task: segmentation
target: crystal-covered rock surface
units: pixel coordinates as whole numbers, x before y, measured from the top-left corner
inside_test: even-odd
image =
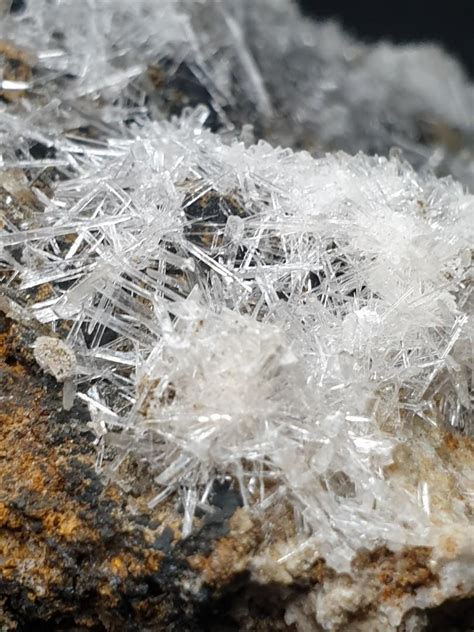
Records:
[[[307,23],[286,0],[250,2],[54,2],[38,1],[2,21],[0,53],[5,60],[0,113],[3,309],[14,319],[32,319],[50,328],[52,337],[39,336],[33,348],[38,364],[64,384],[64,406],[69,409],[74,399],[87,404],[98,451],[97,466],[105,480],[121,481],[121,466],[130,456],[147,466],[154,488],[151,509],[172,498],[182,506],[181,535],[190,536],[201,516],[212,512],[208,499],[216,480],[231,481],[248,513],[265,524],[283,504],[293,513],[294,535],[272,560],[256,557],[251,570],[258,581],[310,558],[321,558],[337,573],[350,573],[363,551],[432,547],[438,588],[380,607],[389,629],[396,629],[404,613],[473,592],[472,464],[469,460],[472,429],[472,258],[474,197],[467,191],[472,181],[473,90],[455,61],[433,46],[365,46],[349,38],[336,25]],[[287,625],[340,629],[333,600],[355,610],[364,606],[356,589],[350,592],[333,577],[319,592],[287,609]],[[457,460],[448,458],[442,448],[446,430],[463,442]],[[438,179],[432,169],[458,176]],[[21,78],[10,71],[24,65]]]
[[[104,134],[123,120],[167,117],[186,106],[206,102],[212,114],[207,123],[213,127],[236,132],[245,124],[254,124],[257,137],[264,137],[276,144],[318,151],[342,149],[351,152],[386,153],[396,145],[418,169],[436,170],[440,175],[452,173],[470,187],[474,187],[474,90],[459,63],[434,44],[393,45],[387,42],[367,46],[346,34],[334,23],[317,24],[303,18],[290,0],[221,0],[165,0],[155,1],[102,0],[91,3],[37,0],[27,4],[23,12],[4,15],[0,24],[0,38],[15,44],[0,47],[6,61],[1,94],[10,102],[23,93],[31,97],[24,123],[39,119],[70,129],[96,121]]]

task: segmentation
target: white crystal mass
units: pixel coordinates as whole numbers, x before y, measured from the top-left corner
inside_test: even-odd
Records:
[[[7,247],[22,245],[24,266],[20,264],[21,289],[52,282],[55,296],[32,306],[38,319],[53,324],[63,318],[74,323],[66,340],[77,356],[76,379],[82,398],[89,403],[96,428],[106,430],[102,441],[114,443],[119,453],[113,469],[129,452],[148,462],[156,476],[157,500],[181,489],[185,505],[184,533],[190,533],[195,507],[204,506],[214,477],[230,475],[239,483],[244,503],[258,511],[285,497],[291,500],[320,552],[334,568],[345,569],[353,551],[383,539],[393,545],[432,541],[450,524],[439,514],[439,531],[433,530],[425,501],[396,488],[384,474],[406,424],[439,424],[446,414],[459,427],[467,422],[471,343],[468,310],[473,198],[454,182],[416,174],[404,161],[339,153],[316,160],[306,153],[274,148],[263,142],[247,148],[240,141],[226,142],[200,126],[206,112],[200,108],[171,123],[151,123],[134,131],[134,140],[112,140],[100,151],[83,148],[78,177],[57,184],[54,196],[31,229],[6,231],[0,239]],[[406,510],[402,523],[398,514],[401,502]],[[468,522],[461,509],[456,522]]]
[[[436,545],[451,529],[472,531],[463,503],[431,520],[430,489],[423,485],[415,492],[393,481],[386,471],[413,428],[451,425],[468,433],[472,374],[472,296],[471,289],[474,197],[451,178],[437,179],[425,166],[419,173],[394,152],[389,158],[334,153],[318,158],[265,143],[243,144],[229,126],[218,134],[203,127],[210,113],[203,105],[169,121],[150,122],[137,104],[127,110],[123,90],[139,90],[131,81],[145,69],[129,60],[143,47],[143,60],[176,52],[178,44],[210,72],[206,79],[216,109],[231,102],[230,68],[239,68],[256,110],[270,121],[275,98],[266,92],[273,70],[259,70],[259,54],[240,45],[247,32],[231,10],[220,20],[205,22],[213,3],[203,3],[197,16],[191,3],[124,3],[111,12],[109,2],[96,2],[101,27],[94,26],[89,5],[73,4],[77,20],[71,19],[69,1],[44,25],[41,9],[23,18],[24,42],[35,45],[55,99],[43,105],[22,105],[30,114],[1,113],[0,128],[5,170],[22,166],[9,149],[13,137],[21,147],[38,141],[55,148],[57,158],[38,162],[59,170],[52,197],[36,190],[43,209],[18,222],[7,214],[0,237],[2,266],[11,274],[7,281],[22,294],[48,283],[52,294],[30,306],[36,318],[54,329],[64,320],[71,325],[64,344],[74,352],[77,396],[88,403],[100,447],[115,446],[114,462],[98,456],[103,474],[116,477],[121,462],[129,455],[150,465],[156,487],[155,505],[175,492],[183,495],[183,535],[191,533],[196,510],[205,511],[213,480],[231,476],[249,509],[262,515],[275,504],[287,502],[294,508],[298,529],[331,567],[345,572],[357,550],[384,543],[396,550],[405,545]],[[335,93],[319,76],[308,96],[288,90],[282,101],[298,121],[313,120],[315,133],[325,128],[325,116],[339,122],[342,136],[350,134],[346,97],[322,107]],[[447,119],[462,120],[468,130],[472,91],[455,72],[450,77],[462,103],[456,111],[443,112],[449,101],[435,105]],[[335,42],[346,60],[338,59],[322,31],[315,55],[327,55],[349,82],[347,45]],[[412,53],[383,48],[366,54],[363,76],[381,56],[399,56],[407,74]],[[93,121],[106,136],[96,141],[64,133],[80,122]],[[60,22],[73,49],[50,48],[54,20]],[[166,19],[165,40],[153,38],[147,10]],[[407,76],[405,88],[420,103],[428,92]],[[78,76],[70,95],[60,82],[66,72]],[[214,53],[228,40],[226,63],[220,67]],[[389,84],[377,97],[381,110],[390,98]],[[273,14],[276,25],[286,4],[277,2]],[[288,36],[287,45],[298,65],[299,55]],[[458,487],[468,493],[470,481],[460,477]],[[100,103],[83,101],[100,93]],[[346,89],[357,100],[357,85]],[[134,121],[121,125],[124,112]],[[352,107],[362,115],[363,101]],[[108,40],[103,33],[122,34]],[[307,38],[316,37],[309,24]]]
[[[474,185],[474,88],[459,63],[437,46],[428,44],[394,45],[385,41],[370,46],[352,38],[335,23],[315,23],[302,17],[294,1],[287,0],[96,0],[86,3],[73,0],[35,0],[19,15],[4,15],[0,21],[0,37],[28,50],[36,72],[26,87],[38,101],[23,103],[24,115],[14,121],[0,120],[0,126],[13,127],[9,134],[34,133],[36,140],[54,145],[59,130],[97,124],[102,133],[117,133],[125,119],[165,118],[167,113],[151,95],[146,71],[150,64],[158,68],[161,79],[186,65],[185,86],[203,84],[199,96],[211,105],[219,124],[235,136],[236,129],[251,122],[271,143],[323,151],[341,149],[347,151],[386,154],[393,145],[402,148],[407,159],[419,170],[434,170],[442,175],[450,172],[472,190]],[[173,89],[178,93],[183,87],[177,83]],[[42,130],[34,129],[40,120]]]

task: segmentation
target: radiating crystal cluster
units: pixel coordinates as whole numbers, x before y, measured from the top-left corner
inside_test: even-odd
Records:
[[[23,126],[35,120],[50,121],[49,129],[71,129],[77,126],[94,124],[107,135],[125,120],[168,116],[159,93],[175,99],[173,110],[205,101],[213,111],[208,124],[232,132],[246,123],[253,124],[258,137],[264,137],[277,144],[314,150],[342,149],[350,152],[385,153],[393,146],[402,147],[408,160],[418,169],[434,169],[442,175],[450,172],[470,187],[474,188],[474,90],[458,63],[436,46],[423,44],[400,46],[384,43],[368,46],[350,37],[334,23],[317,24],[302,18],[295,4],[287,0],[136,0],[96,0],[87,4],[70,0],[37,0],[27,3],[23,12],[4,16],[0,23],[0,37],[20,47],[35,69],[30,77],[22,74],[15,80],[7,73],[0,85],[5,96],[24,90],[37,101],[23,106],[27,110]]]
[[[35,1],[0,25],[1,35],[26,51],[20,54],[3,45],[0,53],[35,69],[21,81],[3,77],[1,88],[7,103],[0,111],[2,222],[0,259],[9,313],[32,316],[51,329],[52,336],[39,336],[33,350],[40,366],[64,383],[67,408],[75,397],[88,404],[99,450],[98,467],[108,476],[119,478],[120,465],[130,456],[149,465],[156,491],[152,506],[177,493],[184,509],[183,534],[192,533],[194,515],[210,511],[208,500],[214,480],[228,477],[239,490],[244,505],[260,516],[284,502],[294,509],[296,526],[334,569],[345,570],[357,549],[379,545],[432,544],[455,524],[458,530],[469,522],[462,502],[431,520],[430,486],[423,481],[415,492],[393,481],[388,471],[413,429],[447,426],[470,433],[470,391],[472,384],[472,258],[474,198],[450,178],[437,180],[426,167],[441,165],[470,181],[473,167],[470,150],[452,152],[442,142],[435,152],[420,141],[417,116],[449,133],[473,134],[473,91],[454,60],[424,47],[361,46],[332,25],[310,25],[284,0],[233,3],[103,0],[90,3]],[[405,147],[418,172],[396,152],[385,158],[339,152],[320,157],[253,141],[253,133],[296,147],[306,137],[310,146],[385,151],[392,143]],[[168,117],[163,91],[177,101],[180,116]],[[187,98],[177,88],[193,84]],[[460,477],[458,489],[467,490],[468,482]],[[23,100],[6,98],[22,91]]]
[[[358,547],[374,545],[381,539],[391,544],[430,542],[453,520],[440,513],[434,534],[425,497],[415,497],[394,485],[384,473],[409,424],[439,425],[445,417],[459,429],[468,423],[472,331],[468,322],[474,199],[453,181],[421,176],[396,156],[388,159],[338,153],[316,160],[306,153],[223,139],[202,127],[208,111],[200,107],[173,121],[131,127],[133,139],[113,138],[99,144],[62,140],[58,150],[75,169],[75,176],[57,182],[52,198],[41,197],[44,208],[18,224],[7,217],[1,238],[3,266],[11,271],[8,283],[21,295],[49,283],[49,296],[28,306],[37,319],[55,328],[66,322],[69,328],[64,343],[74,352],[77,397],[88,403],[99,443],[115,447],[114,461],[99,460],[110,476],[129,453],[149,464],[156,484],[155,504],[176,491],[183,495],[185,535],[191,531],[195,510],[206,511],[206,500],[215,477],[230,476],[238,484],[244,503],[259,513],[284,500],[294,505],[300,523],[330,564],[343,570]],[[460,507],[457,525],[468,520]],[[401,502],[406,509],[403,521],[398,514]]]

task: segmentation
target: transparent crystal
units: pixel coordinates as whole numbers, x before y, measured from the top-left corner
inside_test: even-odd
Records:
[[[250,511],[265,513],[284,498],[292,504],[312,544],[335,568],[346,569],[355,551],[383,541],[393,546],[434,543],[448,525],[468,523],[462,502],[457,509],[437,509],[430,480],[419,480],[414,488],[396,483],[389,473],[397,452],[408,441],[417,442],[416,428],[433,429],[448,423],[469,433],[469,393],[472,373],[471,262],[474,198],[454,181],[418,173],[395,154],[390,159],[338,153],[314,160],[308,153],[276,148],[262,141],[250,146],[205,130],[202,106],[170,122],[153,122],[133,127],[133,138],[111,137],[99,147],[81,143],[80,164],[70,163],[74,173],[58,181],[43,210],[17,224],[10,219],[0,235],[8,286],[21,297],[48,283],[50,297],[29,300],[29,309],[55,328],[65,321],[69,332],[63,344],[74,356],[74,372],[67,373],[79,390],[76,396],[88,404],[99,447],[99,464],[107,475],[117,477],[120,463],[130,454],[150,464],[157,491],[152,506],[176,492],[182,495],[185,534],[192,532],[196,508],[206,511],[206,495],[216,477],[231,477]],[[67,139],[61,147],[63,157],[77,156],[78,141]],[[117,459],[112,463],[103,460],[103,446],[113,444]],[[74,394],[68,381],[64,391],[67,406]]]

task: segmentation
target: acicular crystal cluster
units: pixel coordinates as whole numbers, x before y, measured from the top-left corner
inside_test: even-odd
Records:
[[[81,175],[57,184],[54,195],[30,227],[11,226],[1,237],[20,292],[51,283],[51,296],[30,306],[37,319],[45,323],[71,323],[65,342],[75,353],[78,396],[87,402],[103,445],[114,444],[117,454],[112,470],[130,451],[148,462],[155,474],[157,501],[180,489],[185,499],[184,531],[189,533],[196,507],[204,508],[214,477],[231,476],[238,482],[244,503],[259,511],[286,497],[297,506],[303,529],[309,529],[329,563],[341,569],[357,548],[372,545],[381,537],[394,544],[429,540],[430,520],[424,504],[393,488],[384,473],[407,424],[438,424],[444,416],[461,429],[467,424],[470,346],[468,321],[469,277],[473,200],[454,182],[419,176],[401,160],[335,154],[316,161],[307,154],[274,148],[263,142],[248,148],[241,142],[225,142],[201,127],[206,111],[200,109],[172,123],[152,123],[134,130],[134,140],[110,140],[106,147],[80,150]],[[409,516],[399,523],[398,506],[410,507]],[[7,254],[20,247],[21,261]]]
[[[424,480],[416,490],[396,484],[389,473],[396,451],[410,440],[412,428],[444,426],[469,433],[472,378],[472,258],[474,197],[451,178],[438,179],[425,168],[418,172],[395,152],[388,158],[338,152],[318,158],[238,136],[230,112],[240,94],[243,108],[256,112],[255,129],[272,127],[275,109],[292,114],[300,129],[328,132],[323,147],[346,137],[351,150],[361,139],[355,125],[365,129],[366,79],[384,57],[384,68],[402,68],[401,94],[388,80],[370,102],[379,112],[388,101],[401,120],[415,120],[404,108],[413,103],[425,113],[428,101],[443,120],[472,131],[472,90],[453,61],[437,55],[456,70],[449,75],[459,102],[432,100],[430,79],[421,87],[410,73],[412,56],[423,66],[425,51],[357,46],[332,26],[318,27],[304,23],[305,35],[295,46],[296,31],[280,19],[287,3],[244,3],[234,10],[229,3],[95,2],[94,6],[58,2],[57,13],[40,1],[19,18],[19,44],[35,48],[39,71],[23,86],[4,85],[32,91],[31,98],[0,113],[5,209],[0,244],[6,285],[34,316],[64,339],[78,398],[88,404],[99,447],[99,468],[114,477],[129,454],[150,466],[156,488],[155,504],[176,493],[183,499],[183,535],[191,534],[195,513],[209,511],[208,498],[214,480],[229,477],[239,490],[244,505],[262,517],[276,505],[287,502],[294,511],[297,528],[333,569],[346,572],[357,550],[376,546],[435,545],[451,530],[472,534],[466,500],[433,513],[431,482]],[[206,104],[187,109],[171,120],[150,121],[154,106],[140,86],[145,71],[157,59],[182,71],[184,63],[205,88]],[[289,75],[304,53],[320,61],[303,64],[306,70],[318,67],[322,76],[297,79],[304,92],[293,91]],[[14,211],[23,187],[21,169],[26,170],[35,197],[27,217]],[[377,113],[377,151],[395,139]],[[274,63],[285,53],[286,65],[278,82],[266,54]],[[45,169],[55,169],[47,188],[40,177]],[[458,488],[468,496],[469,481],[459,476]],[[271,28],[265,35],[263,11],[268,11]],[[371,133],[358,146],[372,150]],[[32,153],[39,143],[43,153],[38,161]],[[466,152],[465,175],[473,172]],[[155,36],[158,20],[164,38]],[[268,34],[277,27],[283,38]],[[403,138],[415,138],[412,127]]]
[[[96,0],[91,3],[37,0],[25,4],[22,11],[2,16],[0,23],[0,60],[5,59],[0,95],[9,102],[28,96],[18,109],[25,111],[15,125],[16,133],[41,121],[41,141],[49,146],[58,132],[93,126],[95,135],[123,133],[123,122],[168,118],[186,106],[206,103],[211,110],[207,125],[235,136],[247,124],[253,125],[257,138],[265,138],[276,144],[320,152],[342,149],[351,153],[386,154],[393,145],[403,149],[405,156],[417,169],[445,175],[450,173],[467,186],[474,189],[474,89],[458,62],[437,46],[428,44],[393,45],[387,42],[369,46],[350,37],[335,23],[316,23],[304,19],[291,0],[158,0]]]

